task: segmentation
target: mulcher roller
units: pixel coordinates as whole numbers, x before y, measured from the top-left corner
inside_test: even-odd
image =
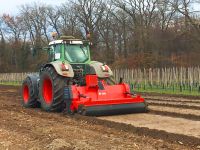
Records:
[[[92,116],[99,116],[110,115],[125,114],[136,113],[140,113],[147,112],[147,108],[146,103],[131,103],[129,104],[122,104],[108,105],[94,106],[84,107],[79,109],[79,113],[83,115]]]

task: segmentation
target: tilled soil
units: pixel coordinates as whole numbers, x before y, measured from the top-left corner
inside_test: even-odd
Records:
[[[180,135],[172,134],[158,130],[158,127],[154,130],[125,124],[127,122],[117,123],[110,121],[101,120],[94,117],[85,117],[76,115],[74,116],[67,116],[61,113],[47,113],[40,110],[39,108],[35,109],[26,109],[21,106],[19,93],[20,95],[19,87],[4,86],[0,86],[0,149],[4,150],[7,149],[14,150],[28,149],[32,150],[55,149],[105,149],[146,149],[150,150],[157,149],[161,150],[172,149],[195,149],[200,148],[199,135],[200,130],[196,132],[192,131],[185,135],[192,135],[190,136],[182,136],[182,132]],[[174,133],[181,127],[178,123],[174,128]],[[131,114],[137,117],[144,115],[154,115],[150,114]],[[200,122],[196,121],[197,125]],[[183,133],[190,131],[186,130]],[[135,120],[136,123],[139,120]],[[142,117],[143,120],[146,119]]]
[[[157,115],[151,114],[129,114],[127,115],[110,116],[100,117],[99,118],[117,122],[129,124],[133,125],[137,127],[146,127],[152,129],[164,130],[164,131],[172,133],[180,134],[197,137],[198,138],[200,139],[200,121],[188,121],[187,119],[179,118],[174,118],[166,116]]]
[[[193,103],[187,102],[175,101],[171,101],[157,100],[148,100],[147,98],[147,102],[151,103],[166,104],[175,105],[186,106],[195,107],[200,109],[200,103]]]
[[[142,97],[146,98],[144,99],[151,100],[157,100],[170,101],[174,101],[189,102],[200,103],[200,97],[199,99],[197,98],[194,99],[193,97],[189,98],[191,97],[186,98],[184,97],[185,98],[179,97],[175,97],[169,96],[171,97],[162,96],[158,96],[146,95]]]
[[[184,114],[189,114],[199,116],[200,119],[200,111],[199,110],[187,109],[176,108],[168,107],[163,107],[150,105],[149,108],[149,109],[154,110],[163,111],[172,112]]]
[[[200,121],[200,112],[199,110],[187,109],[177,108],[173,107],[169,107],[161,106],[163,107],[150,105],[149,107],[150,111],[149,113],[153,114],[160,115],[168,116],[178,118],[176,117],[181,118],[182,118],[190,120]]]
[[[149,105],[157,106],[164,107],[162,106],[166,107],[170,107],[177,108],[187,109],[200,110],[200,106],[189,105],[180,103],[179,104],[175,103],[168,103],[157,101],[147,101]]]

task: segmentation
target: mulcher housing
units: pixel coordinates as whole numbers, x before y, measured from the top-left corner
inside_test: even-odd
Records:
[[[121,82],[117,84],[113,79],[113,74],[110,68],[105,64],[95,61],[91,61],[89,49],[90,43],[73,37],[68,37],[64,36],[66,37],[61,37],[61,39],[50,42],[49,47],[47,48],[49,59],[47,63],[43,64],[40,70],[39,76],[35,76],[31,75],[26,78],[23,83],[22,89],[22,102],[25,107],[34,107],[40,103],[42,108],[47,111],[61,111],[65,110],[66,112],[71,114],[76,112],[83,115],[102,115],[119,114],[137,112],[143,112],[147,111],[147,107],[144,99],[137,95],[131,93],[129,85],[125,83]]]

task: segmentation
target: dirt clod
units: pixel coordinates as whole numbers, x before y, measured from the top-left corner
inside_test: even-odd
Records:
[[[50,144],[46,146],[47,149],[52,150],[54,150],[67,149],[71,148],[71,144],[67,142],[63,139],[54,139]]]

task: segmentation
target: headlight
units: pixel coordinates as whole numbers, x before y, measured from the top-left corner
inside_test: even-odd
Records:
[[[66,64],[62,63],[61,66],[61,70],[64,71],[69,71],[69,66]]]
[[[102,65],[101,68],[103,72],[109,72],[109,67],[106,65]]]

